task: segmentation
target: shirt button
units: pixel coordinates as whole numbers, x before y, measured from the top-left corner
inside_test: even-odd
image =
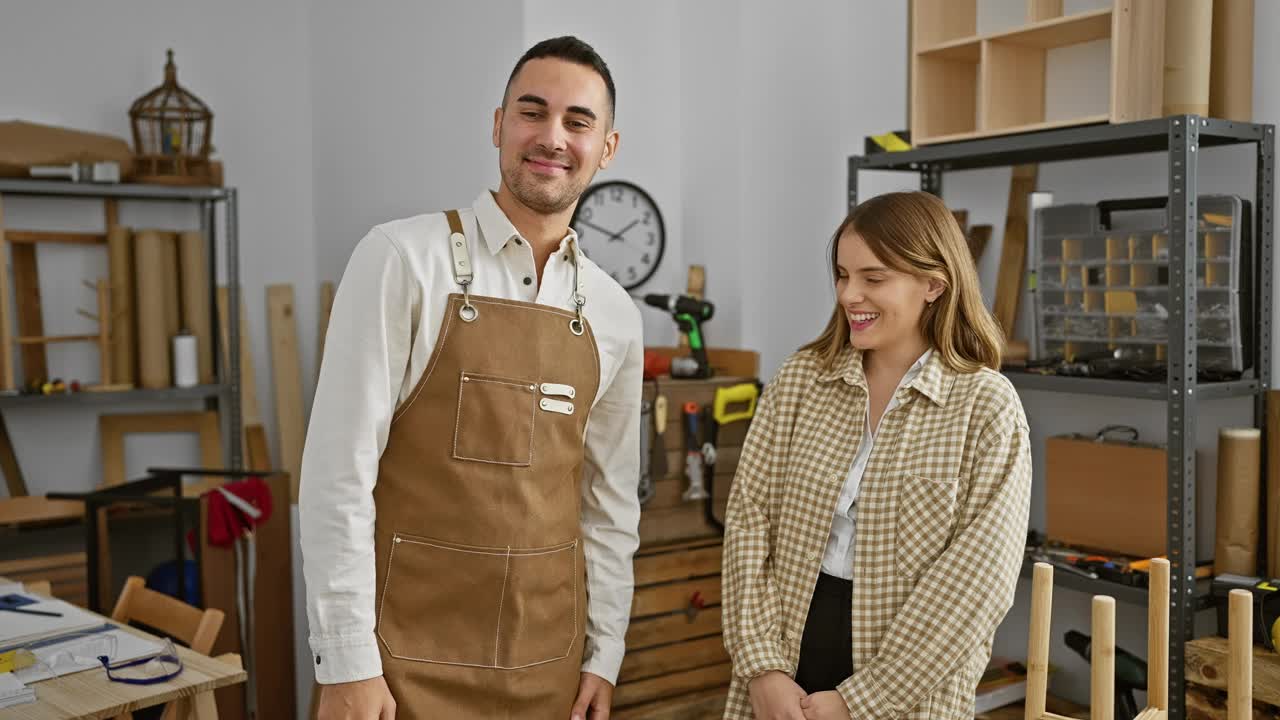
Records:
[[[526,276],[523,280],[523,284],[527,286],[532,284],[532,278]]]
[[[516,245],[523,245],[522,240],[518,237],[513,239]]]
[[[322,656],[318,655],[315,657],[315,661],[317,666],[321,664],[321,657]]]

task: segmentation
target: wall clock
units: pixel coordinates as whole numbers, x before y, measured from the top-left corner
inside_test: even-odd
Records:
[[[665,245],[665,225],[657,205],[647,193],[635,184],[624,181],[607,181],[592,185],[581,196],[571,224],[577,233],[582,251],[628,291],[639,287],[652,277],[662,259]]]

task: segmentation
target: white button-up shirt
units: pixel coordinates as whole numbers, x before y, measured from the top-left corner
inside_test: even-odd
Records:
[[[375,506],[373,493],[394,410],[418,384],[433,351],[449,293],[460,291],[452,275],[447,222],[442,212],[395,221],[373,228],[354,249],[333,304],[303,457],[299,503],[301,540],[309,625],[317,682],[327,684],[369,679],[383,673],[375,633]],[[583,256],[581,271],[586,304],[583,311],[598,344],[601,378],[586,430],[581,519],[588,587],[584,669],[615,683],[624,653],[634,583],[631,559],[638,544],[639,413],[643,362],[641,313],[626,292],[596,265]],[[573,269],[568,243],[572,229],[545,265],[540,285],[531,248],[485,189],[470,210],[459,211],[471,249],[474,276],[471,293],[572,309]]]
[[[872,431],[869,416],[871,404],[868,400],[861,441],[834,512],[832,526],[822,563],[822,573],[846,579],[852,579],[854,558],[855,516],[854,508],[861,482],[875,442],[875,435]],[[895,390],[882,416],[890,414],[900,404],[899,395],[902,389],[912,383],[922,370],[933,350],[929,349],[908,369]]]

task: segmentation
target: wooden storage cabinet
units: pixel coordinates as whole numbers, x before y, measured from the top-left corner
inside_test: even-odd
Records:
[[[723,645],[721,615],[722,536],[705,520],[703,501],[689,502],[680,497],[688,484],[683,473],[686,449],[681,408],[690,400],[702,406],[712,403],[716,388],[736,385],[751,379],[726,377],[707,380],[662,380],[659,390],[669,399],[665,445],[669,473],[655,480],[655,494],[642,510],[640,527],[641,545],[635,559],[635,592],[626,643],[627,650],[614,696],[614,718],[621,720],[708,720],[722,718],[732,667]],[[727,498],[749,422],[737,422],[720,429],[717,446],[718,452],[713,490],[717,517],[723,520]],[[653,400],[653,383],[646,383],[645,399]]]
[[[1165,0],[1115,0],[1113,7],[1063,16],[1062,1],[1027,0],[1027,24],[999,32],[977,34],[977,0],[914,0],[911,23],[911,129],[913,145],[922,145],[1090,123],[1121,122],[1160,117],[1163,98],[1164,24]],[[1107,113],[1085,113],[1074,117],[1050,120],[1046,117],[1046,61],[1049,50],[1110,38],[1111,46]]]

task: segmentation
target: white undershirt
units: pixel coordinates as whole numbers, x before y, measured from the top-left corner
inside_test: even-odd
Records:
[[[856,454],[834,511],[831,529],[821,567],[823,573],[845,579],[852,579],[853,573],[855,528],[854,522],[856,501],[861,481],[874,445],[875,435],[871,430],[869,414],[871,404],[868,399],[863,425],[863,434]],[[917,377],[932,353],[930,348],[924,352],[902,377],[881,417],[881,421],[899,405],[899,391]]]

